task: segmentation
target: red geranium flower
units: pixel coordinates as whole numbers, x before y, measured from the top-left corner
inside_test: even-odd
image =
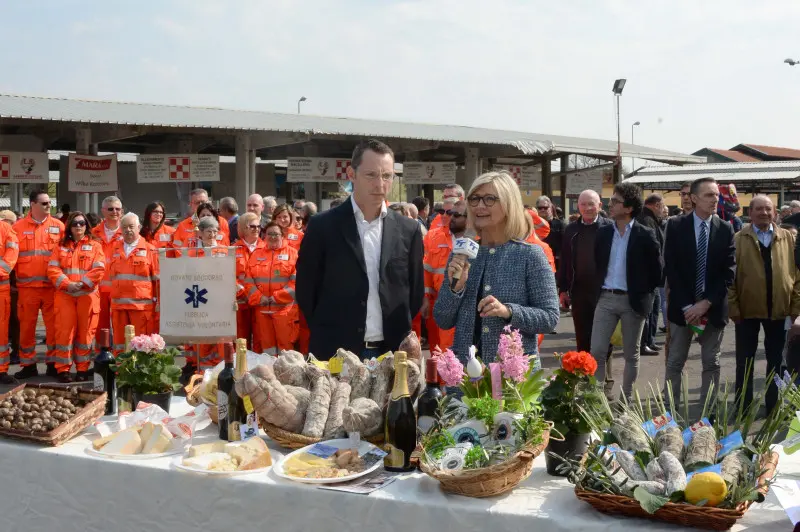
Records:
[[[589,353],[584,351],[569,351],[562,356],[562,368],[567,371],[574,374],[579,375],[593,376],[597,369],[597,363],[593,356]]]

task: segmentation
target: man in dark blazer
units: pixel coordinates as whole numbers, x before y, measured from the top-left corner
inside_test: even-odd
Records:
[[[665,269],[669,288],[668,299],[668,317],[670,324],[670,339],[667,356],[666,379],[671,385],[674,397],[679,397],[681,392],[681,374],[685,365],[693,335],[698,333],[701,346],[702,373],[701,404],[705,402],[712,381],[715,390],[719,390],[720,364],[720,347],[728,317],[728,289],[735,280],[735,257],[734,232],[731,224],[715,215],[719,198],[719,190],[716,181],[707,177],[693,181],[689,190],[695,211],[672,219],[668,222],[665,243]]]
[[[595,245],[595,262],[597,269],[597,285],[601,289],[593,320],[591,346],[592,354],[598,363],[597,380],[605,379],[605,361],[609,343],[617,324],[621,322],[625,365],[623,374],[622,393],[629,399],[639,371],[640,342],[645,320],[652,307],[655,289],[661,280],[663,269],[661,252],[655,232],[634,220],[641,212],[643,206],[641,189],[633,184],[624,182],[615,186],[613,195],[609,202],[609,214],[615,223],[598,228]],[[606,390],[608,396],[615,398],[611,390]]]
[[[391,189],[394,176],[394,155],[388,145],[375,140],[360,142],[355,149],[347,175],[353,186],[352,196],[335,208],[311,218],[301,245],[297,266],[296,298],[310,328],[309,351],[321,360],[328,360],[341,347],[368,359],[397,348],[411,330],[412,319],[420,310],[424,296],[423,245],[420,224],[386,208],[386,197]]]
[[[659,354],[660,347],[656,345],[655,339],[658,328],[658,316],[661,305],[659,289],[665,285],[663,277],[658,287],[654,292],[654,297],[653,306],[643,329],[641,344],[641,349],[642,355],[649,356],[655,356]],[[660,248],[663,254],[664,236],[664,231],[661,226],[661,214],[663,206],[663,197],[659,194],[655,193],[648,196],[644,202],[644,207],[637,220],[641,224],[653,230],[658,240]]]

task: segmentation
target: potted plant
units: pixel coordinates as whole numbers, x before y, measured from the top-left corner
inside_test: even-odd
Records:
[[[586,407],[600,402],[602,393],[598,386],[594,375],[597,369],[597,363],[590,353],[579,351],[569,351],[562,356],[556,355],[562,366],[554,372],[548,385],[542,392],[541,400],[545,419],[554,423],[554,432],[562,438],[558,440],[551,438],[545,455],[548,473],[555,476],[560,476],[557,470],[562,461],[553,455],[568,457],[581,457],[588,448],[590,428],[587,422],[581,414],[580,406]]]
[[[159,406],[168,412],[173,392],[180,388],[179,378],[181,373],[174,360],[178,352],[175,348],[167,348],[162,337],[157,334],[135,336],[130,343],[130,350],[118,355],[114,368],[117,373],[116,382],[120,389],[129,389],[131,396],[131,408],[135,409],[139,401],[145,401]]]

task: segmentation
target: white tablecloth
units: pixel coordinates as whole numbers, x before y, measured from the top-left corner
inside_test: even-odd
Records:
[[[366,496],[325,490],[280,479],[272,473],[235,477],[205,477],[169,468],[172,457],[140,461],[115,461],[88,455],[85,450],[94,436],[81,435],[55,449],[4,439],[0,441],[0,532],[156,532],[228,532],[232,530],[299,531],[309,532],[355,530],[382,532],[493,530],[529,532],[536,530],[576,532],[631,530],[675,531],[681,528],[652,521],[607,517],[577,499],[568,481],[546,475],[543,456],[537,458],[532,476],[510,494],[490,499],[475,499],[443,494],[436,481],[420,473],[407,474],[385,488]],[[755,504],[733,530],[791,531],[791,523],[772,492],[763,504]],[[800,476],[800,453],[794,456],[780,455],[779,474]],[[183,399],[175,399],[171,414],[176,415],[189,409]],[[216,439],[216,424],[196,436],[202,440]],[[284,455],[278,447],[268,440],[275,461]]]

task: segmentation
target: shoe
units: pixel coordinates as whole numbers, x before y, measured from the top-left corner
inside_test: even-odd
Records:
[[[47,368],[45,375],[48,377],[57,377],[58,373],[55,367],[55,363],[48,363],[46,364]]]
[[[23,366],[22,369],[14,374],[14,378],[19,379],[26,379],[39,376],[39,373],[36,364],[32,364],[27,366]]]
[[[652,350],[659,351],[664,347],[654,343],[647,346]]]
[[[69,371],[65,371],[67,372],[61,372],[57,373],[57,377],[56,378],[57,382],[62,383],[72,383],[74,380],[72,376]]]
[[[662,333],[666,333],[667,329],[666,327],[659,327],[659,331]]]
[[[195,373],[197,369],[194,364],[187,363],[183,368],[181,374],[179,381],[183,386],[187,386],[191,378]]]
[[[18,383],[18,381],[13,377],[9,375],[5,372],[1,373],[0,374],[0,384],[11,385],[19,384]]]
[[[643,355],[641,356],[656,356],[660,354],[660,352],[648,346],[645,346],[642,350],[641,354]]]
[[[77,371],[75,377],[75,381],[82,382],[93,381],[93,371],[89,370],[87,371]]]

